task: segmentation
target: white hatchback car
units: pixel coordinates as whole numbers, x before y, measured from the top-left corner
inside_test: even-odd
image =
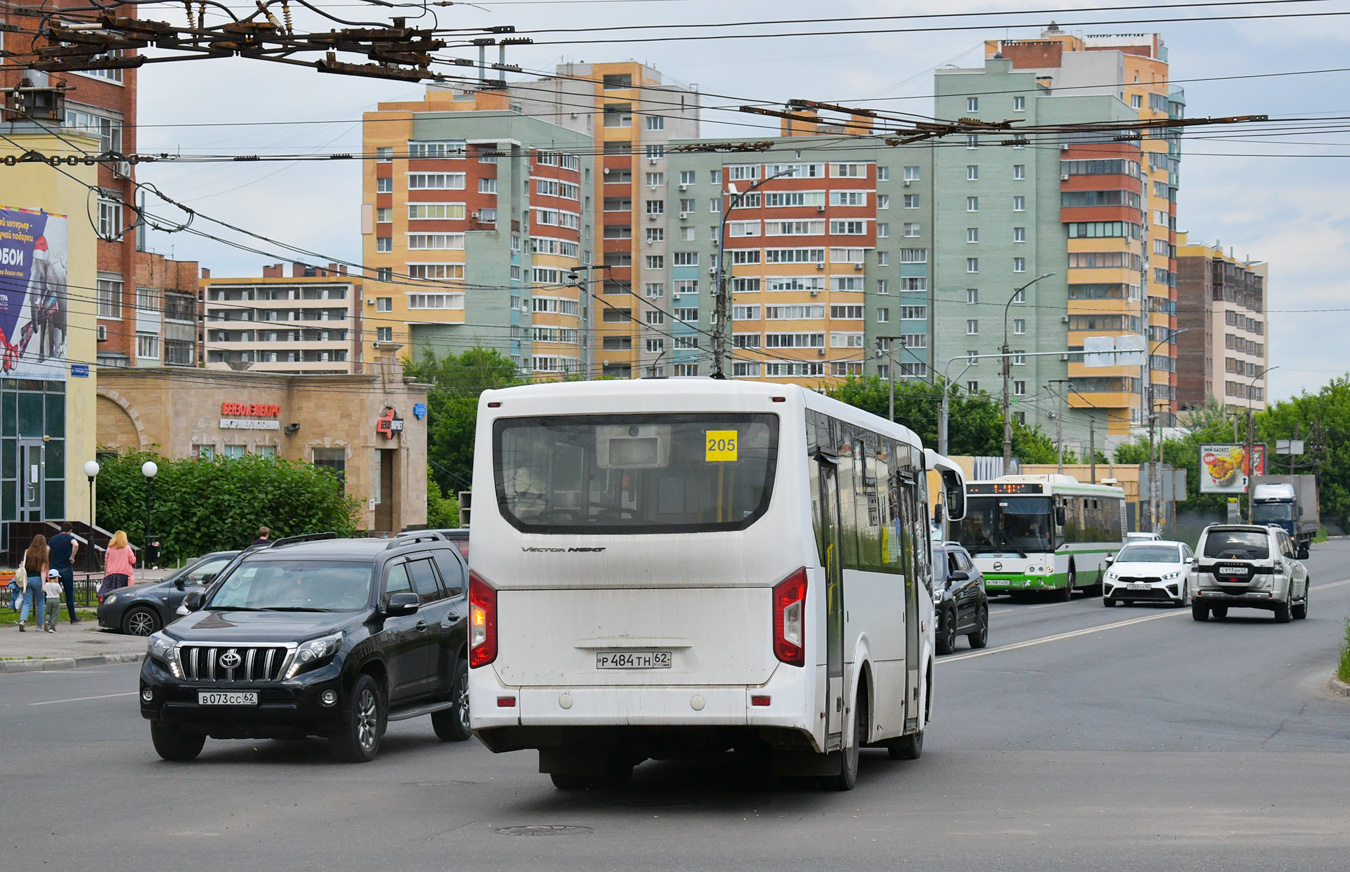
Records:
[[[1182,608],[1190,603],[1194,582],[1195,563],[1193,553],[1188,545],[1173,540],[1129,541],[1113,558],[1108,558],[1108,566],[1103,577],[1103,605],[1109,608],[1121,602],[1166,602]]]

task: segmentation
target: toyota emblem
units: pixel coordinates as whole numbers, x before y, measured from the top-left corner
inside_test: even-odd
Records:
[[[231,648],[222,655],[219,662],[221,666],[227,669],[235,669],[241,665],[242,659],[236,650]]]
[[[994,571],[998,571],[1002,570],[1003,566],[1001,561],[997,561],[992,564],[992,568]]]

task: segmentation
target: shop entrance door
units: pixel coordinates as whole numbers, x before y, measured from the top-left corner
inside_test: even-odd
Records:
[[[373,530],[393,532],[393,516],[394,494],[393,483],[394,461],[397,453],[392,450],[376,450],[376,468],[378,501],[375,506]]]
[[[18,521],[40,521],[44,519],[45,467],[45,444],[40,440],[20,440],[18,444],[20,465],[19,472],[19,494]]]

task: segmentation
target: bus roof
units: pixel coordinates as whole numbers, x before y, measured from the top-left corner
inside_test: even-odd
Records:
[[[1061,474],[1039,474],[1035,475],[1007,475],[988,480],[968,481],[967,485],[995,483],[1038,483],[1046,486],[1046,493],[1065,493],[1096,494],[1118,496],[1124,496],[1123,489],[1115,486],[1080,482],[1073,476]]]
[[[724,410],[728,400],[759,404],[780,396],[798,407],[810,408],[922,448],[920,438],[910,429],[798,385],[766,383],[738,380],[690,377],[665,379],[618,379],[528,384],[484,391],[480,398],[480,412],[491,403],[502,403],[493,414],[502,415],[518,414],[521,401],[563,401],[577,410],[599,407],[610,411],[616,402],[632,401],[632,411],[659,411],[665,404],[687,409],[716,396],[719,400],[711,409]]]

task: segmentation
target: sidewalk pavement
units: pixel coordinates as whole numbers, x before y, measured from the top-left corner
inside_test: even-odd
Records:
[[[94,609],[81,610],[82,623],[70,624],[63,601],[56,633],[46,633],[39,627],[30,626],[21,634],[16,625],[0,625],[0,674],[7,673],[74,668],[141,660],[146,650],[147,639],[99,629]],[[138,570],[137,585],[157,583],[176,570]]]

